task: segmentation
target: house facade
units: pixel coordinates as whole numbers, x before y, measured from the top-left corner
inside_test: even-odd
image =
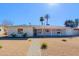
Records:
[[[3,26],[0,26],[0,37],[5,37],[6,36],[6,32]]]
[[[24,26],[21,25],[17,26],[0,26],[0,37],[4,37],[5,36],[12,37],[15,33],[17,37],[21,37],[26,34],[27,37],[32,37],[45,36],[52,36],[50,37],[57,36],[72,36],[79,35],[79,28],[73,28],[60,26],[37,26],[39,25],[35,26]]]
[[[52,36],[50,37],[55,36],[70,36],[79,35],[79,29],[77,28],[64,27],[60,26],[37,26],[33,28],[35,29],[34,34],[36,36]]]
[[[11,34],[16,34],[17,37],[22,37],[22,35],[26,33],[27,35],[27,37],[33,36],[33,28],[30,26],[7,26],[6,31],[7,31],[7,35],[10,37],[13,35]]]

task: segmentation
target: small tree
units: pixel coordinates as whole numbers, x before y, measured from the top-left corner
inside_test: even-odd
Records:
[[[5,19],[2,21],[2,25],[5,26],[14,25],[12,24],[14,23],[9,20]]]
[[[66,27],[73,27],[71,28],[75,27],[75,22],[72,20],[66,20],[64,24]]]

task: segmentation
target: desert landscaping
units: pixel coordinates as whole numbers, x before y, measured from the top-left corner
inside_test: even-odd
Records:
[[[23,55],[21,56],[27,55],[28,48],[30,47],[31,42],[30,42],[27,40],[8,40],[4,39],[6,40],[0,40],[0,46],[2,46],[2,48],[0,48],[0,56],[20,56]]]
[[[3,40],[0,40],[0,56],[73,56],[71,55],[75,56],[79,56],[79,37],[70,37],[68,38],[29,38],[26,40],[5,40],[7,39]],[[45,49],[41,49],[41,47],[42,43],[46,43],[47,44],[47,48]]]
[[[58,39],[54,38],[53,39],[51,38],[49,39],[41,40],[41,44],[42,42],[46,42],[48,46],[47,49],[43,50],[41,50],[41,55],[54,56],[73,56],[71,55],[77,56],[78,55],[79,57],[79,38],[56,38]],[[66,40],[67,41],[62,41],[62,40]]]

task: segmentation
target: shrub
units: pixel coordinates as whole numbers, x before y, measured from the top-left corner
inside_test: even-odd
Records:
[[[68,41],[64,39],[61,41],[65,42]]]
[[[2,48],[2,45],[0,45],[0,48]]]
[[[46,43],[42,43],[41,48],[42,49],[47,49],[47,44]]]
[[[31,41],[31,39],[28,40]]]
[[[14,34],[11,34],[12,37],[16,37],[16,34],[12,33]]]
[[[27,33],[25,33],[21,36],[26,37],[27,37]]]

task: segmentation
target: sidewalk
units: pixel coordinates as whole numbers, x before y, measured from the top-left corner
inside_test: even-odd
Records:
[[[27,56],[41,56],[41,52],[40,45],[36,40],[38,39],[32,39],[32,45],[31,45],[27,54]]]

